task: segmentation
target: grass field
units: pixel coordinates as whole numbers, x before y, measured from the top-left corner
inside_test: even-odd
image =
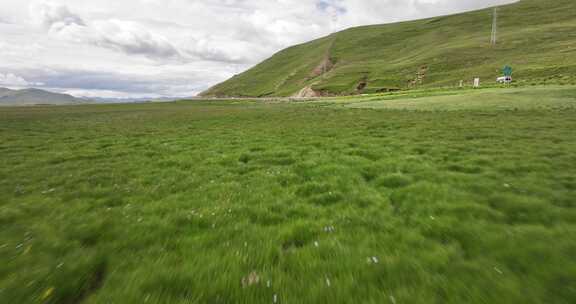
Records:
[[[453,95],[423,97],[422,109],[412,100],[369,101],[362,99],[339,103],[320,102],[267,104],[248,101],[54,107],[0,108],[0,303],[444,303],[576,303],[576,111],[569,86],[544,93],[540,90],[516,92],[510,96],[541,96],[530,101],[535,107],[494,108],[473,106],[484,99],[499,98],[497,91],[467,92],[458,98],[471,101],[469,107],[454,104]],[[387,109],[388,101],[412,110]],[[547,101],[562,97],[551,106]],[[426,106],[431,97],[434,107]]]
[[[540,87],[498,88],[472,89],[456,89],[414,90],[378,95],[372,95],[357,97],[344,97],[332,99],[320,99],[319,102],[326,103],[333,103],[352,108],[393,109],[420,111],[498,110],[520,110],[572,109],[576,108],[576,86],[542,86]]]

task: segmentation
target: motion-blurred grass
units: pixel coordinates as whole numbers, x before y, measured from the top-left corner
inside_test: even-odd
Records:
[[[450,111],[419,111],[351,109],[317,103],[295,104],[263,104],[251,102],[182,102],[167,104],[116,105],[60,107],[0,108],[0,303],[275,303],[575,303],[576,295],[576,109],[520,109],[516,111],[474,110]]]

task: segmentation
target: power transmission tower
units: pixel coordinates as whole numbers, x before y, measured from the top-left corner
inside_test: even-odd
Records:
[[[498,7],[495,7],[493,13],[493,22],[492,27],[491,42],[491,46],[495,46],[497,44],[498,26]]]

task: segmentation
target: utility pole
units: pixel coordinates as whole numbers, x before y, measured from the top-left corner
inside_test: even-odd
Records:
[[[492,26],[491,43],[490,41],[491,46],[495,46],[497,44],[498,26],[498,7],[495,7],[493,11],[493,22]]]

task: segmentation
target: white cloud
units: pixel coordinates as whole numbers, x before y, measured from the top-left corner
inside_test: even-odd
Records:
[[[19,76],[12,73],[0,73],[0,87],[21,88],[37,86],[41,86],[44,84],[42,83],[34,82],[30,82],[25,79],[24,78]]]
[[[84,21],[78,16],[74,14],[64,5],[48,1],[38,1],[40,2],[35,2],[30,5],[30,13],[33,21],[50,29],[55,27],[56,29],[71,25],[84,25]]]
[[[73,13],[64,5],[55,3],[48,1],[34,2],[30,7],[31,15],[33,22],[46,28],[48,33],[59,38],[68,40],[79,43],[86,43],[123,52],[127,54],[136,55],[143,55],[151,58],[160,60],[171,59],[176,59],[181,56],[178,50],[163,36],[149,31],[145,28],[136,22],[115,19],[97,20],[87,23],[79,16]]]
[[[153,58],[168,59],[172,59],[179,58],[181,55],[177,49],[164,37],[149,31],[135,22],[118,20],[109,20],[97,21],[93,23],[93,28],[97,35],[90,41],[96,45],[122,51],[128,54],[134,54],[145,55]]]
[[[511,2],[512,0],[123,0],[1,0],[0,6],[0,40],[0,71],[5,77],[9,73],[33,84],[44,83],[46,87],[69,91],[79,95],[92,95],[97,94],[142,96],[191,95],[250,67],[285,47],[316,38],[352,26],[420,18]]]

